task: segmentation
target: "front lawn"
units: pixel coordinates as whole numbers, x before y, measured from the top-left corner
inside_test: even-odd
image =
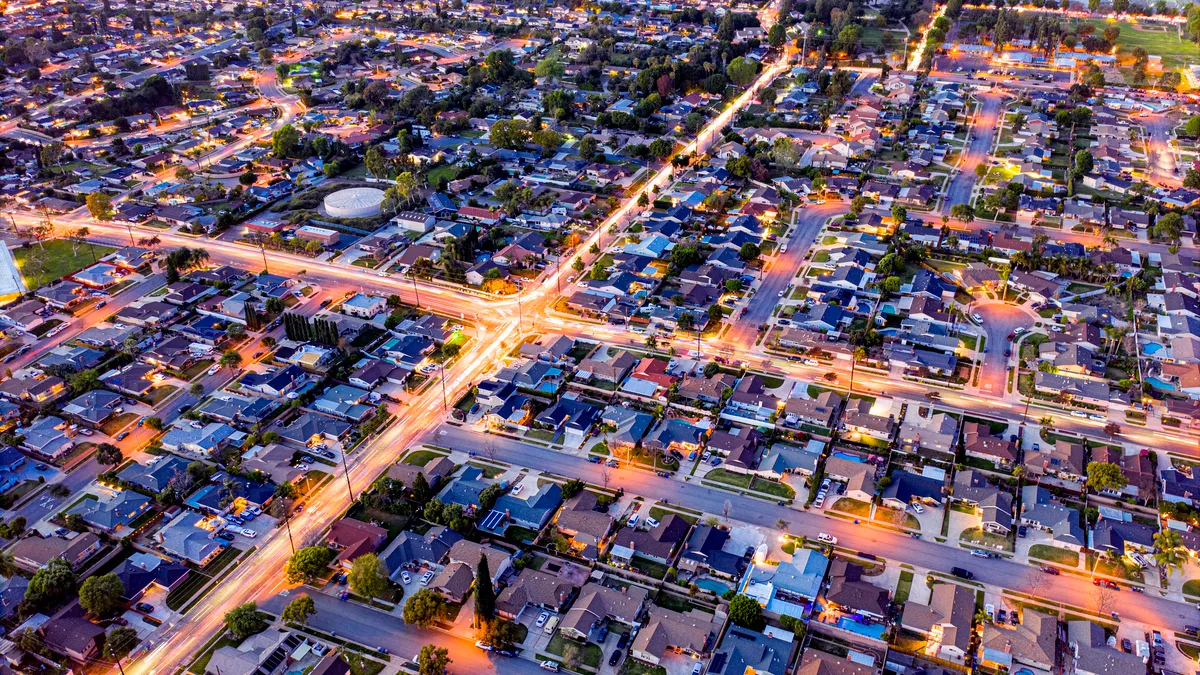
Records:
[[[1029,557],[1032,558],[1051,562],[1070,567],[1077,567],[1079,560],[1079,553],[1050,545],[1040,544],[1032,546],[1029,550]]]
[[[548,652],[563,659],[565,664],[579,663],[594,669],[598,668],[602,658],[603,652],[599,645],[592,643],[581,644],[563,637],[561,633],[556,632],[545,648]]]
[[[750,486],[752,477],[748,475],[733,473],[724,469],[717,469],[712,470],[705,474],[704,478],[718,482],[727,484],[742,488],[749,488]]]
[[[64,240],[57,239],[12,250],[17,267],[21,272],[27,288],[33,290],[65,276],[71,275],[92,264],[100,258],[116,250],[115,248],[101,245],[77,244]]]
[[[832,510],[850,514],[855,516],[866,517],[870,514],[871,503],[846,497],[838,498],[829,508]]]
[[[443,456],[443,454],[428,450],[416,450],[406,455],[403,461],[408,464],[421,467],[424,466],[434,459]]]

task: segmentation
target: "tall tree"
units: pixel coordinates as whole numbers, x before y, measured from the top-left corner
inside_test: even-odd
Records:
[[[475,617],[477,626],[481,626],[494,619],[496,594],[492,583],[487,556],[481,554],[477,565],[475,577]]]

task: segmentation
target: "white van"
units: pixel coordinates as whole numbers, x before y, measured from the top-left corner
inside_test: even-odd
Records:
[[[552,635],[557,627],[560,621],[560,616],[552,616],[546,623],[542,631],[547,635]]]

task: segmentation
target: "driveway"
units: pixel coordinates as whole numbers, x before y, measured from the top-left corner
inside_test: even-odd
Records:
[[[1037,319],[1036,315],[1023,306],[997,301],[982,301],[971,305],[970,314],[979,314],[983,320],[982,329],[987,337],[981,374],[979,380],[979,390],[982,395],[1001,398],[1005,396],[1008,366],[1012,359],[1004,357],[1005,351],[1011,347],[1006,337],[1018,327],[1027,329],[1033,326]]]

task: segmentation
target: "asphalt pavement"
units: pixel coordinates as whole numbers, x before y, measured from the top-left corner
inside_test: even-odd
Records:
[[[735,319],[720,341],[747,347],[753,346],[758,334],[758,326],[769,321],[780,294],[791,284],[802,265],[825,221],[849,210],[848,202],[830,201],[825,204],[810,204],[801,208],[795,216],[796,227],[786,242],[788,250],[771,258],[763,275],[762,281],[753,298],[745,302],[749,312],[744,316]]]
[[[542,671],[534,660],[495,655],[476,648],[472,642],[440,631],[407,625],[400,617],[358,604],[342,601],[313,589],[298,588],[289,591],[287,596],[276,594],[258,600],[261,609],[279,615],[285,606],[301,592],[306,592],[314,601],[317,611],[306,624],[317,631],[347,639],[377,650],[382,646],[395,658],[413,659],[424,645],[431,644],[448,649],[451,658],[450,673],[468,674],[500,672],[531,675]],[[405,591],[415,592],[410,586]]]
[[[1034,325],[1036,320],[1029,310],[1019,306],[998,302],[986,302],[974,305],[970,309],[971,313],[980,315],[983,320],[982,327],[987,337],[985,345],[987,352],[984,357],[979,383],[980,394],[1004,398],[1010,359],[1005,356],[1005,351],[1012,346],[1006,337],[1018,327],[1029,329]]]
[[[556,474],[602,485],[601,471],[610,471],[608,484],[622,487],[631,493],[666,500],[673,504],[709,513],[720,510],[727,499],[739,520],[773,530],[781,518],[788,525],[782,530],[794,535],[814,538],[822,532],[838,537],[840,547],[879,555],[894,564],[905,563],[947,573],[955,566],[971,570],[978,582],[1028,592],[1033,588],[1032,579],[1040,572],[1032,566],[1006,559],[983,559],[972,556],[968,550],[937,543],[807,510],[774,504],[758,499],[674,478],[662,478],[648,471],[627,468],[609,469],[581,458],[505,437],[491,436],[499,460],[525,467],[552,467]],[[1126,590],[1119,593],[1118,610],[1127,619],[1181,631],[1196,620],[1195,609],[1188,605],[1150,594],[1135,594]],[[1044,598],[1094,611],[1096,607],[1095,587],[1084,577],[1064,575],[1037,588],[1037,594]],[[459,427],[443,424],[425,438],[425,442],[453,449],[479,447],[481,434]]]
[[[974,168],[982,162],[986,162],[998,124],[1000,110],[1003,99],[998,93],[978,93],[977,97],[980,101],[980,107],[972,126],[966,151],[960,160],[959,171],[951,180],[946,191],[944,208],[947,213],[953,205],[969,203],[972,191],[977,179]]]

